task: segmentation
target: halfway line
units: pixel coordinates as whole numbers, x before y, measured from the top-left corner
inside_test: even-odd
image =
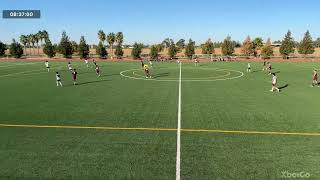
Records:
[[[110,127],[88,126],[79,126],[57,125],[39,125],[13,124],[0,124],[0,127],[9,127],[30,128],[46,128],[67,129],[87,129],[108,130],[112,130],[143,131],[177,131],[177,129],[175,128],[130,128],[114,127]],[[262,131],[256,131],[226,130],[201,129],[180,129],[181,132],[195,132],[202,133],[200,132],[207,133],[215,133],[236,134],[248,134],[269,135],[287,135],[306,136],[320,136],[320,133],[312,132],[314,133],[302,132],[284,132]]]
[[[180,170],[181,152],[181,119],[181,73],[181,62],[179,62],[180,67],[179,74],[179,87],[178,104],[178,111],[177,134],[177,146],[176,163],[176,180],[180,180]]]

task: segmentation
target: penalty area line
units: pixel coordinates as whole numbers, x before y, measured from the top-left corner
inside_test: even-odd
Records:
[[[0,127],[6,127],[27,128],[34,128],[63,129],[88,129],[105,130],[126,131],[168,131],[177,132],[177,128],[137,128],[115,127],[93,126],[82,126],[60,125],[43,125],[23,124],[0,124]],[[207,129],[193,129],[181,128],[180,130],[181,132],[192,133],[215,133],[232,134],[265,135],[282,135],[303,136],[320,136],[320,131],[319,133],[315,132],[285,132],[263,131],[256,131],[234,130],[229,130]]]

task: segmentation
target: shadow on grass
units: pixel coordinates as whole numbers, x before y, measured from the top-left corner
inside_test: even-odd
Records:
[[[153,78],[164,77],[168,76],[169,75],[168,71],[167,73],[162,73],[153,75]]]
[[[70,84],[64,85],[64,87],[79,86],[88,84],[99,83],[109,81],[111,80],[105,79],[101,80],[98,80],[85,82],[77,83],[76,85],[72,84]]]
[[[288,87],[289,85],[290,84],[286,84],[280,87],[278,88],[281,90]]]
[[[100,73],[102,74],[101,77],[105,77],[114,76],[119,76],[120,74],[119,73],[111,74],[106,74]]]

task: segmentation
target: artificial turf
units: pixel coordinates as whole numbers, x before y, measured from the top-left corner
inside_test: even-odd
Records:
[[[152,79],[145,79],[139,62],[98,62],[102,71],[102,76],[98,78],[94,72],[93,63],[88,69],[83,62],[72,62],[79,74],[78,85],[74,86],[66,62],[50,62],[51,72],[47,73],[43,62],[1,62],[0,67],[1,96],[0,111],[0,124],[52,125],[69,126],[89,126],[125,128],[165,128],[176,129],[177,122],[179,65],[175,62],[167,63],[155,63],[151,69]],[[198,129],[319,133],[320,129],[319,95],[320,88],[310,88],[312,69],[319,67],[317,63],[273,63],[283,92],[270,92],[272,78],[262,71],[262,63],[252,63],[253,72],[235,79],[223,80],[241,75],[238,71],[246,72],[246,63],[234,62],[217,62],[215,63],[200,63],[199,67],[191,63],[182,63],[182,104],[181,121],[183,129]],[[152,131],[40,128],[0,127],[0,177],[6,178],[27,179],[44,178],[53,179],[175,179],[176,131]],[[181,179],[281,179],[282,171],[298,172],[302,171],[310,173],[309,179],[320,179],[320,136],[245,134],[231,133],[181,132]],[[55,87],[55,71],[60,71],[64,87]]]

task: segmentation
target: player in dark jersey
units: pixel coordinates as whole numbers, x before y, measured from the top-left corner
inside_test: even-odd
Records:
[[[263,71],[267,70],[266,61],[263,62],[263,67],[262,71]]]
[[[94,58],[93,61],[93,62],[96,67],[97,64],[95,60]]]
[[[312,87],[316,86],[320,87],[318,80],[318,77],[317,70],[314,70],[313,72],[312,83]]]
[[[101,76],[100,71],[100,69],[98,65],[97,64],[95,68],[96,72],[96,73],[98,76],[99,78]]]
[[[73,84],[76,85],[77,83],[77,74],[78,74],[76,70],[77,69],[73,69],[72,74],[73,80]]]
[[[141,61],[141,65],[142,69],[144,69],[144,65],[145,65],[142,59]]]

